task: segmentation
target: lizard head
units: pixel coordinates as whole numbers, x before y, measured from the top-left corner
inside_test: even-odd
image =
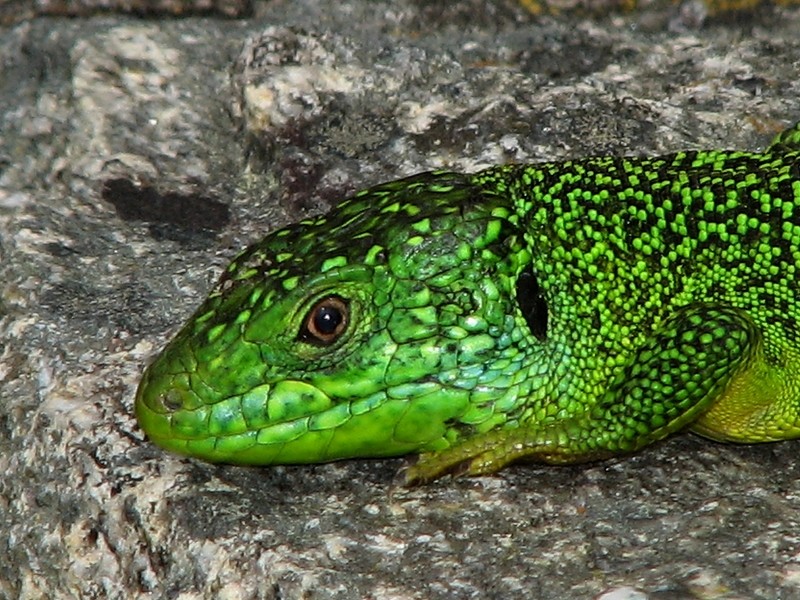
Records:
[[[523,378],[509,375],[534,339],[523,334],[525,318],[515,300],[516,279],[531,261],[508,205],[461,175],[434,172],[379,186],[346,199],[334,212],[275,231],[237,256],[194,316],[147,369],[136,394],[135,408],[140,424],[152,441],[167,449],[213,461],[247,464],[306,463],[362,456],[385,456],[446,448],[466,431],[487,430],[509,419]]]

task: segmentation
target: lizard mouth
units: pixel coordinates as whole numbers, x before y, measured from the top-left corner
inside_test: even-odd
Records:
[[[282,380],[273,384],[261,384],[241,394],[209,402],[202,401],[208,390],[196,374],[177,373],[167,377],[156,361],[145,373],[136,394],[135,411],[141,427],[151,441],[166,450],[212,462],[245,465],[263,465],[317,463],[363,456],[396,456],[423,449],[433,450],[450,444],[445,438],[445,421],[463,410],[462,402],[451,402],[444,415],[437,415],[438,394],[434,393],[419,397],[388,394],[383,390],[359,399],[337,399],[307,382],[296,380]]]
[[[135,413],[142,429],[150,440],[164,449],[214,462],[242,464],[266,464],[323,461],[330,442],[324,434],[330,436],[337,423],[351,416],[348,403],[338,403],[317,388],[303,381],[283,380],[274,384],[261,384],[241,394],[219,399],[219,393],[212,390],[195,374],[178,373],[165,377],[155,363],[145,372],[136,394]],[[215,398],[211,402],[203,398]]]

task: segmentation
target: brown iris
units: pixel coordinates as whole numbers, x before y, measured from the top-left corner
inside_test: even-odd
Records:
[[[300,340],[317,345],[325,346],[334,343],[346,329],[349,321],[349,306],[347,301],[338,296],[328,296],[318,301],[311,309],[306,317],[299,335]]]

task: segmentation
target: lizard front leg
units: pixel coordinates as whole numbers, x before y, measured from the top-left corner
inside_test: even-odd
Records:
[[[403,472],[406,485],[429,481],[449,472],[478,475],[496,472],[509,463],[523,459],[555,464],[577,463],[635,451],[692,424],[721,397],[732,380],[753,358],[761,338],[760,331],[745,312],[731,307],[707,304],[693,304],[679,309],[655,329],[652,334],[617,373],[603,395],[595,401],[586,401],[586,412],[563,420],[544,423],[522,423],[519,427],[497,430],[469,438],[446,450],[422,455],[419,461]]]

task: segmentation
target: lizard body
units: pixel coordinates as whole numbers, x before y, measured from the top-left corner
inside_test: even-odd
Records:
[[[245,464],[312,463],[339,459],[423,453],[419,462],[406,471],[407,482],[424,481],[456,469],[470,474],[492,473],[518,458],[568,464],[631,452],[686,428],[720,441],[759,442],[800,438],[800,123],[780,134],[764,152],[689,151],[652,158],[597,157],[571,161],[494,167],[474,174],[427,173],[367,189],[342,202],[335,210],[271,233],[235,257],[206,301],[146,371],[134,404],[140,424],[153,442],[172,451],[212,461]]]

